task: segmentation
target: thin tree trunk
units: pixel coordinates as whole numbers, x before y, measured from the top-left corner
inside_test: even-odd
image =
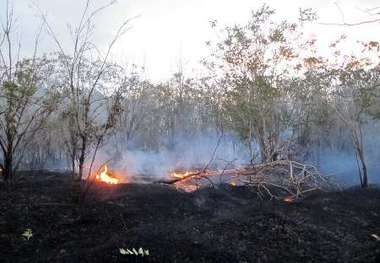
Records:
[[[87,140],[86,136],[82,136],[82,143],[81,150],[79,158],[79,179],[82,180],[83,174],[84,169],[85,155],[87,144]]]
[[[12,152],[8,152],[4,157],[4,172],[3,170],[4,180],[7,182],[11,180],[12,180],[13,170],[13,156]]]
[[[74,153],[71,157],[71,162],[72,176],[74,179],[75,175],[75,155]]]
[[[359,138],[359,137],[356,130],[353,130],[352,133],[352,138],[354,146],[357,156],[359,159],[361,166],[361,172],[363,173],[359,174],[359,175],[361,179],[361,187],[363,188],[367,188],[368,186],[368,177],[367,166],[365,160],[363,145],[361,138]]]
[[[367,188],[368,186],[368,177],[367,168],[364,156],[363,150],[361,149],[357,149],[358,151],[358,155],[360,160],[362,171],[362,178],[361,183],[362,188]]]

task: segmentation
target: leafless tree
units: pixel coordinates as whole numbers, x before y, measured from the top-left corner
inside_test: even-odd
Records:
[[[47,87],[43,85],[45,76],[50,73],[46,67],[47,63],[46,59],[41,59],[37,58],[37,53],[41,29],[35,39],[33,56],[27,59],[20,58],[20,43],[15,41],[14,11],[7,0],[5,14],[5,20],[2,24],[0,35],[0,145],[3,156],[3,163],[2,168],[4,177],[6,181],[12,178],[22,159],[26,148],[33,137],[43,126],[50,114],[54,111],[58,98],[54,92]]]
[[[336,6],[340,14],[341,20],[341,22],[322,22],[319,24],[323,25],[336,26],[346,26],[351,27],[365,25],[371,24],[378,23],[380,22],[380,7],[378,6],[370,8],[361,9],[362,12],[367,15],[367,18],[359,20],[355,22],[349,21],[351,22],[348,22],[343,11],[341,7],[338,3],[335,3]]]
[[[78,165],[79,178],[83,177],[85,161],[92,147],[100,144],[106,134],[113,126],[120,109],[117,105],[120,101],[121,91],[122,85],[116,84],[119,80],[118,72],[120,68],[116,65],[109,62],[110,53],[117,41],[125,34],[128,29],[130,20],[124,21],[117,30],[115,35],[108,45],[104,54],[102,53],[91,40],[94,32],[95,20],[96,16],[102,11],[107,8],[114,5],[116,1],[113,1],[92,11],[90,9],[92,1],[86,0],[84,9],[81,16],[79,24],[75,26],[71,26],[71,33],[73,41],[72,51],[65,51],[63,44],[58,38],[53,29],[48,22],[47,17],[42,15],[49,32],[58,48],[59,58],[61,62],[65,78],[65,91],[67,98],[67,107],[66,116],[68,119],[68,139],[66,140],[73,166],[77,161]],[[107,113],[106,117],[103,113]]]

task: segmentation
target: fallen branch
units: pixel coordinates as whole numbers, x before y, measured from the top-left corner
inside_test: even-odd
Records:
[[[293,199],[299,198],[310,192],[318,190],[325,191],[338,188],[334,185],[329,178],[320,174],[315,166],[304,164],[299,162],[287,160],[279,160],[273,162],[242,167],[233,169],[218,171],[203,170],[184,173],[182,177],[159,181],[156,183],[171,184],[175,184],[187,181],[191,184],[198,184],[200,180],[205,179],[203,183],[207,185],[207,181],[211,186],[215,182],[210,178],[218,176],[222,176],[230,177],[229,182],[238,180],[240,185],[244,185],[256,188],[260,196],[266,194],[271,198],[279,199],[289,195]],[[190,181],[194,179],[195,181]]]
[[[155,182],[157,183],[167,184],[171,185],[169,184],[174,184],[181,181],[188,179],[195,176],[200,175],[200,173],[202,172],[199,171],[195,172],[189,173],[185,175],[182,177],[177,177],[172,179],[166,180],[161,180]]]

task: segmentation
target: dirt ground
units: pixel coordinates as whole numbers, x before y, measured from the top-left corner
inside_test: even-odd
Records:
[[[262,201],[251,188],[222,185],[215,189],[205,189],[192,193],[181,192],[170,186],[154,184],[145,185],[127,184],[110,186],[106,185],[96,185],[89,195],[88,201],[82,207],[78,203],[80,185],[64,175],[52,173],[25,174],[10,190],[0,183],[0,262],[267,262],[380,262],[380,189],[375,187],[365,190],[354,188],[341,192],[323,193],[315,193],[299,201],[290,203],[273,200]],[[133,253],[133,248],[149,250],[149,255],[130,255],[128,249]],[[124,248],[124,254],[120,253],[120,248]]]

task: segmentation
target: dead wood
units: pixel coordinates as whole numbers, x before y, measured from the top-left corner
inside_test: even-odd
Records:
[[[193,172],[183,176],[184,177],[179,178],[175,178],[167,180],[164,180],[156,181],[156,183],[167,184],[174,184],[176,183],[190,178],[193,177],[200,175],[202,173],[199,171],[195,172]]]
[[[239,181],[239,185],[243,185],[256,188],[259,196],[268,196],[272,198],[280,199],[286,197],[290,197],[294,200],[303,196],[307,193],[318,190],[325,191],[338,189],[338,186],[332,182],[330,178],[321,174],[316,167],[298,162],[289,160],[280,160],[271,162],[232,169],[220,171],[214,170],[188,172],[181,177],[165,180],[157,181],[157,183],[170,184],[170,185],[191,180],[192,179],[198,180],[205,179],[213,186],[213,181],[209,178],[216,176],[228,176],[235,181]]]

